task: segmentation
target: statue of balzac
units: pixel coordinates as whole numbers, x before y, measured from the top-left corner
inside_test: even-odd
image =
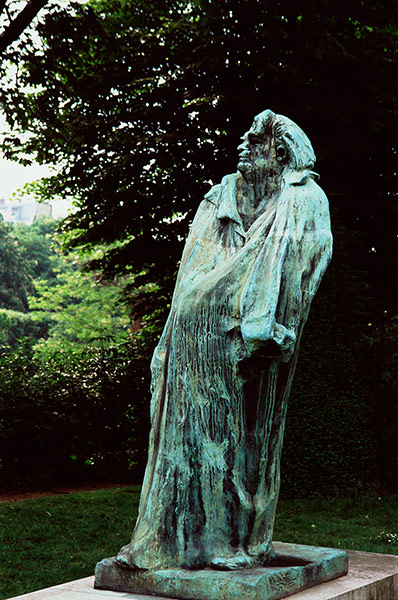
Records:
[[[152,361],[151,430],[149,456],[140,502],[138,518],[131,543],[121,549],[116,564],[132,569],[193,568],[236,569],[268,564],[274,557],[272,534],[280,481],[280,464],[286,410],[302,332],[314,296],[331,257],[332,241],[327,197],[316,182],[317,176],[313,171],[315,157],[310,141],[301,129],[288,118],[267,110],[256,116],[240,145],[237,172],[226,176],[208,192],[198,209],[184,248],[169,316]]]

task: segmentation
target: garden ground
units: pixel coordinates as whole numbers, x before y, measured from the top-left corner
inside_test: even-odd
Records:
[[[37,493],[36,497],[28,496],[29,492],[11,495],[11,500],[0,505],[1,536],[0,553],[0,600],[92,575],[96,562],[105,557],[115,555],[122,545],[128,543],[137,516],[140,486],[134,485],[115,487],[114,483],[107,489],[94,489],[98,484],[87,486],[84,491],[75,492],[73,488],[57,488]],[[370,494],[365,496],[325,498],[318,496],[301,499],[281,499],[278,505],[274,539],[296,543],[398,555],[398,497]]]

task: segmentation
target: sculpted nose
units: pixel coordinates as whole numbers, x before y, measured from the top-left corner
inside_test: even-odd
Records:
[[[238,144],[237,150],[240,151],[247,150],[248,148],[248,144],[247,140],[244,140],[239,146]]]

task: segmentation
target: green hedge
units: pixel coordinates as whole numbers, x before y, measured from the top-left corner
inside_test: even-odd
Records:
[[[27,337],[32,340],[36,340],[47,337],[50,319],[36,314],[20,312],[15,310],[0,308],[0,347],[11,349],[16,349],[20,345],[20,341]]]
[[[369,336],[365,335],[368,326],[366,312],[361,317],[364,295],[358,294],[358,286],[339,295],[332,269],[314,303],[303,338],[301,352],[289,404],[281,471],[283,497],[301,497],[313,494],[355,494],[372,490],[398,492],[398,450],[396,439],[398,412],[396,400],[398,389],[397,364],[398,320],[389,318]],[[46,485],[81,478],[124,479],[138,482],[145,468],[149,425],[149,359],[142,357],[135,346],[91,348],[79,352],[68,349],[35,354],[29,343],[23,343],[18,349],[0,357],[0,486],[5,487]]]
[[[148,424],[147,409],[149,384],[146,363],[125,348],[89,349],[83,352],[65,353],[59,351],[38,359],[29,343],[24,343],[15,352],[0,357],[0,487],[36,486],[91,477],[113,479],[133,477],[139,479],[145,459]]]
[[[289,402],[282,462],[281,493],[287,496],[307,496],[314,492],[328,495],[336,493],[351,494],[366,491],[378,484],[377,455],[380,435],[377,431],[375,419],[376,411],[374,382],[377,378],[369,352],[369,341],[366,336],[369,319],[367,312],[369,305],[363,280],[349,269],[345,271],[337,263],[339,256],[337,252],[337,260],[331,266],[313,303],[309,319],[304,331],[298,364]]]

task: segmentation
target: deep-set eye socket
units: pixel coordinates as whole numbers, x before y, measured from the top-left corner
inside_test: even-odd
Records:
[[[278,144],[275,151],[276,159],[279,162],[281,162],[285,160],[287,156],[287,151],[286,147],[282,144]]]
[[[248,135],[248,140],[251,145],[258,145],[264,143],[264,139],[260,136],[256,134],[250,133]]]

